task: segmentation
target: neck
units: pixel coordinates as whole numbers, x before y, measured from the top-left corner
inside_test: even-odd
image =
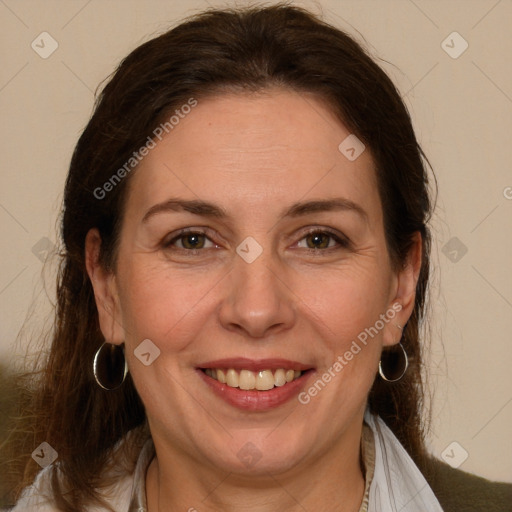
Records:
[[[358,512],[363,498],[365,483],[360,464],[360,450],[361,428],[354,432],[347,432],[327,451],[303,463],[301,467],[278,474],[267,473],[256,477],[232,473],[192,463],[180,453],[155,444],[159,458],[155,457],[148,468],[146,486],[148,512],[161,512],[169,510],[181,510],[191,512],[238,512],[246,510],[253,512],[302,512],[306,510],[330,510],[338,512]]]

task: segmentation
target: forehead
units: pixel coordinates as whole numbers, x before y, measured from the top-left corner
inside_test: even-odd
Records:
[[[281,210],[285,206],[299,200],[345,196],[354,201],[364,204],[370,210],[380,205],[377,188],[373,160],[368,149],[352,162],[340,150],[338,146],[352,134],[334,115],[326,104],[311,94],[301,94],[291,91],[275,90],[259,94],[228,94],[215,96],[202,100],[169,131],[144,158],[131,178],[128,206],[132,209],[141,210],[172,196],[180,195],[189,199],[200,199],[219,203],[227,209],[231,206],[240,209],[260,208]]]

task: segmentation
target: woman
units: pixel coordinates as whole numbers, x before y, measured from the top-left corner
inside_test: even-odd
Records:
[[[423,390],[419,328],[424,314],[429,265],[431,204],[426,171],[406,107],[388,77],[350,37],[302,10],[284,6],[207,12],[140,46],[123,61],[101,95],[93,115],[75,149],[66,185],[62,229],[65,252],[59,281],[56,329],[45,373],[33,404],[34,456],[44,468],[13,510],[215,511],[248,510],[419,511],[464,510],[481,498],[485,510],[510,510],[511,487],[462,474],[428,457],[424,443]],[[23,484],[30,483],[38,467],[30,460]]]

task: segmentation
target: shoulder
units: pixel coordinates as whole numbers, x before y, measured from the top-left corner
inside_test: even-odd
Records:
[[[38,473],[32,485],[25,488],[20,498],[10,512],[20,512],[25,511],[30,512],[34,511],[47,512],[52,512],[56,509],[52,498],[51,487],[52,472],[54,471],[54,466],[49,466]]]
[[[427,463],[427,469],[424,475],[445,512],[508,512],[512,511],[512,483],[494,482],[452,467],[438,459],[430,458]]]
[[[133,456],[137,457],[140,452],[139,440],[134,432],[129,432],[115,447],[111,458],[112,464],[108,464],[105,469],[101,471],[100,481],[104,482],[104,486],[96,490],[98,496],[106,506],[111,507],[115,510],[128,510],[132,494],[134,478],[134,471]],[[32,484],[25,488],[14,507],[8,512],[56,512],[60,511],[56,503],[52,482],[56,479],[62,484],[59,462],[40,470]],[[84,510],[98,512],[106,512],[110,509],[100,505],[85,505]]]
[[[54,472],[59,471],[57,466],[51,465],[39,472],[33,483],[24,490],[20,498],[13,509],[8,509],[8,512],[60,512],[61,509],[57,507],[53,494],[51,483]],[[115,483],[102,491],[102,497],[108,505],[114,508],[114,510],[127,510],[129,505],[133,481],[130,475],[120,475]],[[93,507],[94,512],[107,512],[108,509],[101,507]]]

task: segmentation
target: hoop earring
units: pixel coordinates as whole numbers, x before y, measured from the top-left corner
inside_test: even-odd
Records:
[[[396,382],[402,379],[406,372],[408,368],[409,361],[408,360],[408,356],[401,342],[399,342],[400,347],[402,350],[405,360],[405,362],[404,367],[402,372],[398,377],[393,379],[391,378],[386,377],[382,369],[382,361],[379,361],[379,373],[382,379],[388,382]]]
[[[117,345],[104,342],[100,347],[95,354],[93,362],[93,372],[96,383],[103,389],[108,391],[117,389],[122,385],[128,372],[128,368],[124,354],[124,345]]]

